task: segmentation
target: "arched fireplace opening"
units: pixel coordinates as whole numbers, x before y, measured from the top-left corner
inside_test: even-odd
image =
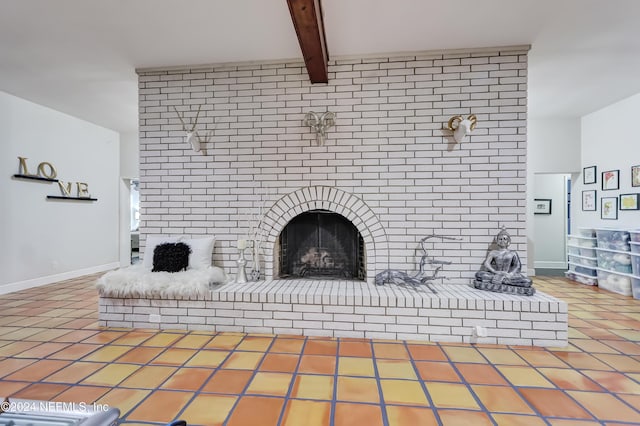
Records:
[[[277,246],[277,267],[279,278],[342,279],[353,279],[362,280],[366,279],[366,265],[364,241],[360,233],[354,225],[342,215],[325,210],[313,210],[294,217],[283,229],[279,237]]]

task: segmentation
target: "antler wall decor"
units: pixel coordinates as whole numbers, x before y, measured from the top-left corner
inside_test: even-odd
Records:
[[[331,127],[335,125],[335,114],[328,111],[319,116],[315,112],[311,111],[305,115],[304,120],[304,125],[310,127],[316,134],[316,141],[318,146],[324,145],[324,141],[326,136],[326,130]]]
[[[186,134],[185,137],[185,141],[190,144],[193,150],[197,152],[201,151],[201,143],[202,141],[196,129],[201,108],[200,104],[195,119],[190,129],[186,125],[183,118],[175,106],[173,107],[182,125],[183,129]],[[205,142],[207,139],[205,137]]]
[[[447,129],[454,131],[453,135],[454,139],[457,143],[461,142],[465,136],[473,131],[477,123],[477,118],[473,114],[464,119],[460,114],[450,118],[448,122]]]

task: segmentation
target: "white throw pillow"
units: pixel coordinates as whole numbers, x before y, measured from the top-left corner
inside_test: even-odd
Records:
[[[151,270],[153,267],[153,260],[155,247],[160,244],[165,243],[174,243],[178,242],[182,240],[182,236],[176,236],[172,237],[166,236],[148,235],[146,238],[146,243],[144,252],[143,257],[143,267],[147,270]]]
[[[204,269],[210,267],[212,262],[212,254],[215,241],[215,237],[203,237],[205,238],[182,239],[181,242],[185,243],[191,248],[191,252],[189,255],[189,269]]]

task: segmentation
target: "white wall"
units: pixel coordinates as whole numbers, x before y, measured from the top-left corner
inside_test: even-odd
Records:
[[[0,293],[8,292],[108,269],[118,265],[118,189],[119,137],[117,133],[5,93],[0,91],[0,169],[5,181],[0,187],[1,210],[0,231],[3,240],[0,258]],[[58,201],[47,200],[47,195],[62,195],[57,184],[14,179],[12,175],[18,173],[18,156],[27,157],[30,173],[35,173],[39,162],[48,161],[56,167],[60,181],[86,182],[90,193],[98,202]]]
[[[565,239],[567,225],[567,195],[566,188],[569,175],[563,174],[536,174],[534,181],[535,191],[534,198],[541,199],[551,199],[551,215],[534,214],[534,231],[533,238],[535,242],[534,263],[534,268],[544,268],[567,269]]]
[[[127,178],[131,179],[139,177],[139,141],[138,132],[133,133],[124,133],[120,135],[120,176],[123,178]]]
[[[580,155],[581,145],[581,124],[579,118],[564,118],[560,119],[544,119],[530,120],[528,127],[528,139],[529,145],[528,166],[532,173],[578,173],[581,169]]]
[[[618,220],[603,220],[600,216],[600,197],[617,197],[621,194],[632,193],[640,193],[640,187],[631,187],[631,166],[640,164],[640,145],[636,129],[640,112],[640,93],[582,118],[582,150],[581,167],[597,166],[597,184],[584,185],[581,170],[573,187],[572,196],[572,213],[576,227],[587,227],[640,228],[640,211],[618,211]],[[620,170],[619,178],[620,186],[619,190],[602,191],[602,185],[601,173],[608,170]],[[597,212],[583,212],[581,208],[582,196],[582,190],[597,189]]]

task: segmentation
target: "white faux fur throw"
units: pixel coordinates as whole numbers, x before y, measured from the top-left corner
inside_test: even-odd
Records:
[[[101,295],[109,297],[122,298],[171,298],[175,297],[187,298],[204,294],[210,290],[210,284],[219,284],[227,282],[227,276],[221,268],[213,266],[205,269],[191,269],[175,273],[163,272],[152,272],[146,269],[140,264],[127,267],[108,272],[97,280],[96,285]]]

